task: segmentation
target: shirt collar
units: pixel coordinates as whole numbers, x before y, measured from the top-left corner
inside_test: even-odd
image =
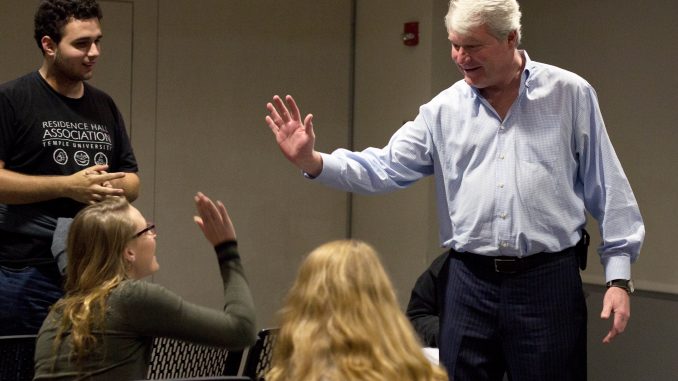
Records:
[[[521,88],[524,85],[529,88],[530,82],[530,76],[535,67],[534,62],[530,58],[526,50],[519,50],[519,52],[525,61],[524,69],[523,70],[521,84]]]
[[[534,62],[530,58],[526,50],[518,50],[521,55],[525,61],[523,72],[521,74],[521,79],[519,91],[521,95],[525,87],[529,88],[530,82],[530,75],[535,68]],[[471,90],[472,98],[479,98],[481,97],[478,89],[473,86],[467,85]],[[464,81],[463,79],[460,81]]]

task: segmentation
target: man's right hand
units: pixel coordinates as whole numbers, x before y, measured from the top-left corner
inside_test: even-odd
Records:
[[[302,122],[300,110],[291,95],[287,95],[285,99],[287,106],[277,94],[273,98],[273,103],[267,103],[267,107],[269,114],[266,118],[266,122],[273,133],[280,148],[285,157],[302,170],[308,174],[314,177],[321,173],[323,164],[321,154],[314,150],[315,138],[312,121],[314,115],[308,114]]]
[[[63,177],[64,194],[68,197],[82,203],[91,204],[101,201],[108,196],[124,196],[124,190],[119,188],[114,188],[110,185],[110,181],[124,177],[125,173],[121,172],[111,173],[107,173],[108,165],[95,165],[68,176]]]

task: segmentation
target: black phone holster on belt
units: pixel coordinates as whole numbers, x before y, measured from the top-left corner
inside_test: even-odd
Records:
[[[580,270],[585,270],[587,266],[587,260],[588,248],[590,241],[590,237],[588,233],[585,229],[581,229],[582,233],[582,237],[576,245],[575,247],[576,255],[578,262]]]

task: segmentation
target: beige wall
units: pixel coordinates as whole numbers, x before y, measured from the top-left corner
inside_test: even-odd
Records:
[[[223,1],[103,0],[104,51],[93,82],[113,95],[126,119],[141,166],[142,196],[137,205],[169,233],[161,238],[163,270],[156,278],[182,288],[185,257],[175,252],[188,250],[198,239],[178,217],[190,213],[190,194],[199,188],[229,202],[237,222],[245,254],[253,255],[252,269],[273,261],[273,268],[291,272],[299,255],[323,240],[345,235],[350,207],[351,234],[372,242],[382,253],[403,300],[418,271],[439,252],[433,190],[428,179],[407,190],[381,196],[348,196],[304,181],[281,157],[263,121],[264,105],[272,93],[295,93],[305,111],[314,111],[320,149],[327,150],[352,145],[355,149],[383,145],[403,121],[413,118],[419,105],[459,78],[451,64],[442,20],[448,1],[357,1],[354,51],[351,40],[351,1],[288,1],[283,8],[278,1],[237,2]],[[669,38],[678,32],[671,18],[677,3],[663,0],[652,7],[636,4],[565,2],[553,9],[539,1],[523,0],[524,44],[534,59],[552,63],[581,74],[597,88],[612,140],[635,190],[649,231],[642,258],[634,267],[638,287],[659,291],[678,292],[678,257],[673,254],[671,217],[677,213],[671,154],[677,135],[672,133],[677,98],[672,70],[678,58]],[[0,24],[0,38],[5,54],[0,55],[1,79],[8,80],[38,66],[41,58],[32,38],[31,18],[36,1],[7,0],[0,3],[0,12],[6,16]],[[403,22],[420,21],[420,46],[406,47],[399,40]],[[599,284],[602,273],[594,258],[583,278]],[[211,286],[199,291],[184,291],[213,302],[218,298]],[[279,281],[281,289],[292,276],[264,274],[261,279]],[[300,15],[314,15],[303,22],[284,22]],[[355,83],[351,81],[353,52],[355,56]],[[272,259],[268,251],[289,253]],[[270,289],[257,290],[267,299]],[[273,302],[267,304],[267,314],[275,309]],[[281,202],[281,193],[291,198]]]
[[[42,61],[42,57],[38,47],[33,37],[33,18],[34,8],[39,2],[35,1],[5,0],[0,1],[0,13],[2,20],[0,23],[0,47],[2,54],[0,54],[0,81],[4,81],[15,78],[26,73],[31,68],[37,69],[40,65]]]
[[[273,93],[296,95],[304,112],[313,112],[319,149],[327,151],[352,145],[355,149],[384,145],[396,128],[416,115],[418,106],[459,78],[451,62],[442,20],[448,0],[357,0],[354,49],[351,38],[351,0],[228,1],[222,0],[100,0],[104,10],[104,52],[93,81],[114,96],[126,119],[141,170],[142,194],[136,205],[159,226],[158,252],[161,270],[153,279],[193,301],[218,308],[222,300],[215,260],[192,222],[192,194],[199,189],[226,202],[237,228],[246,268],[255,297],[260,326],[274,325],[274,315],[303,255],[322,242],[351,234],[371,242],[380,252],[398,290],[401,303],[406,303],[413,280],[439,252],[433,186],[427,179],[409,189],[382,196],[351,196],[310,183],[282,158],[264,121],[265,105]],[[672,128],[678,118],[675,68],[678,62],[672,38],[678,34],[672,19],[678,3],[667,0],[621,4],[614,0],[550,2],[523,0],[524,45],[533,59],[571,69],[588,79],[597,89],[610,135],[639,201],[649,231],[643,254],[633,270],[640,288],[678,293],[678,257],[673,252],[671,220],[676,214],[675,146],[677,137]],[[0,1],[0,81],[5,81],[38,67],[41,58],[32,38],[32,14],[37,1],[7,0]],[[666,364],[657,356],[648,357],[653,348],[638,331],[622,338],[616,349],[639,361],[637,368],[665,376]],[[643,330],[665,327],[665,311],[675,310],[675,299],[640,294],[653,302],[633,304],[651,310],[629,328]],[[400,40],[403,22],[420,21],[420,45],[406,48]],[[611,352],[596,340],[589,346],[591,362],[608,358]],[[595,256],[583,278],[595,284],[603,279]],[[600,312],[600,295],[589,297],[591,320]],[[609,376],[611,371],[593,366],[591,379]],[[661,337],[675,338],[676,330],[662,328]],[[604,335],[596,325],[592,338]],[[613,374],[629,374],[622,365]]]
[[[387,143],[390,136],[406,121],[415,119],[419,106],[431,98],[432,79],[431,74],[433,38],[445,38],[444,33],[432,34],[433,15],[430,1],[385,0],[357,1],[356,24],[356,58],[354,134],[353,149],[361,150],[371,146],[381,147]],[[406,304],[411,287],[419,274],[442,249],[438,248],[437,230],[432,179],[425,179],[407,189],[381,195],[352,195],[352,236],[372,243],[379,252],[396,286],[401,303]],[[403,23],[412,21],[419,21],[420,40],[418,46],[405,46],[402,41]]]
[[[346,237],[346,195],[310,183],[282,157],[264,120],[266,104],[275,93],[293,93],[305,112],[314,111],[320,135],[319,144],[323,149],[345,145],[349,123],[350,7],[347,1],[287,1],[283,7],[279,1],[242,2],[213,0],[193,1],[166,0],[158,4],[158,81],[154,204],[155,216],[160,225],[159,249],[162,269],[153,279],[178,290],[189,299],[215,306],[221,305],[222,294],[215,259],[190,218],[193,212],[192,196],[197,189],[224,201],[235,224],[247,274],[254,294],[260,325],[272,325],[281,299],[294,276],[302,255],[324,241]],[[314,15],[300,23],[299,15]]]

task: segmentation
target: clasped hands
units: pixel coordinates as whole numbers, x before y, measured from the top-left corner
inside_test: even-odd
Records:
[[[125,172],[107,173],[108,165],[95,165],[65,177],[65,194],[70,198],[86,204],[93,204],[100,201],[110,196],[124,196],[124,189],[114,187],[115,180],[125,177]]]

